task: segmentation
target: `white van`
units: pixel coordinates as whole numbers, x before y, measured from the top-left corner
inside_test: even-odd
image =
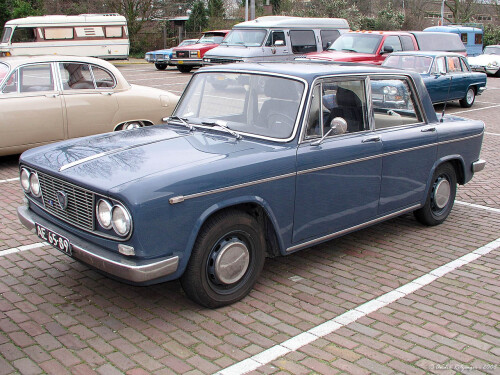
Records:
[[[293,60],[297,57],[310,52],[319,52],[324,50],[342,34],[349,31],[349,25],[347,20],[338,18],[310,18],[279,16],[266,16],[235,25],[231,31],[219,46],[209,51],[204,55],[203,64],[210,65],[222,63],[254,61]]]
[[[14,19],[6,22],[0,44],[0,56],[33,55],[68,55],[98,57],[104,59],[127,59],[129,52],[129,39],[126,18],[117,14],[83,14],[76,16],[50,15]]]

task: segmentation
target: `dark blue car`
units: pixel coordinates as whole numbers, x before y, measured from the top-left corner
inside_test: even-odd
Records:
[[[419,73],[423,80],[431,98],[433,104],[441,103],[454,100],[459,100],[461,106],[467,108],[473,105],[476,96],[481,94],[486,88],[486,74],[472,71],[465,57],[460,54],[445,52],[435,52],[414,51],[410,52],[401,52],[393,53],[387,57],[382,65],[388,67],[396,68]]]
[[[167,124],[71,140],[26,151],[20,158],[20,178],[27,204],[17,209],[21,222],[41,238],[75,259],[123,281],[144,285],[180,278],[187,295],[204,306],[217,307],[235,302],[249,293],[258,277],[266,257],[285,255],[409,212],[426,225],[438,225],[446,219],[453,207],[457,184],[466,184],[486,163],[479,158],[485,125],[480,121],[448,116],[439,122],[420,74],[371,66],[347,64],[289,62],[285,63],[235,64],[200,69],[193,76],[173,114]],[[386,87],[388,97],[393,86],[403,91],[405,100],[395,96],[388,107],[383,100],[372,100],[373,87]]]

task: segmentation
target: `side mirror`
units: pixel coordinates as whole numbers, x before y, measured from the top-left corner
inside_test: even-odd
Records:
[[[276,40],[274,43],[275,48],[276,47],[283,46],[285,45],[285,42],[282,40]]]
[[[326,46],[324,50],[326,50],[334,43],[330,42],[327,42]]]
[[[387,45],[383,47],[382,54],[391,53],[394,51],[393,47],[388,45]]]
[[[347,129],[347,123],[345,119],[341,117],[335,117],[335,118],[331,120],[330,126],[331,130],[331,134],[336,135],[338,135],[346,133]]]

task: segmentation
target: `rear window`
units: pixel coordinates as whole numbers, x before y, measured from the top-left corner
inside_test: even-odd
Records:
[[[417,40],[420,50],[431,51],[438,51],[461,52],[465,52],[465,48],[460,38],[457,34],[452,33],[438,32],[420,32],[414,34]]]
[[[292,53],[304,53],[315,52],[317,51],[316,42],[315,36],[313,30],[290,30],[290,36],[292,48]]]

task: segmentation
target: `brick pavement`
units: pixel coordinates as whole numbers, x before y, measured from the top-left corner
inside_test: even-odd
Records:
[[[442,226],[425,228],[407,215],[285,257],[269,259],[255,288],[247,298],[231,306],[215,310],[202,309],[185,297],[177,281],[149,287],[133,287],[111,280],[76,262],[48,246],[0,256],[0,374],[116,374],[203,374],[214,373],[259,353],[417,278],[500,237],[500,213],[456,204],[449,218]],[[500,353],[500,249],[489,254],[438,279],[423,288],[320,339],[260,367],[254,374],[412,373],[499,373]],[[471,203],[499,208],[499,136],[485,136],[482,158],[488,159],[488,166],[472,183],[460,188],[457,199]],[[0,251],[39,241],[18,223],[15,212],[22,199],[18,181],[1,183]],[[0,158],[0,179],[16,178],[15,158]],[[481,112],[471,112],[481,118]]]

